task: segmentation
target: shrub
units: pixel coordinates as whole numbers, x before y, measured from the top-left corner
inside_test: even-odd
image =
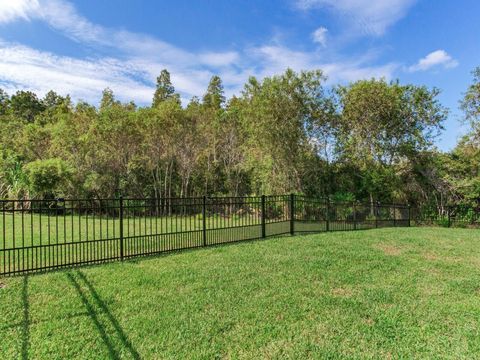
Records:
[[[58,158],[50,158],[52,159],[40,160],[36,160],[25,165],[25,171],[27,175],[27,180],[30,191],[35,196],[47,197],[54,196],[64,193],[67,185],[73,172],[66,162]]]

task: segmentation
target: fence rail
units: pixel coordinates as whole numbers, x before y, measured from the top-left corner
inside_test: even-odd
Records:
[[[5,275],[52,269],[77,265],[127,259],[132,257],[255,239],[287,234],[368,229],[382,227],[410,226],[411,219],[410,208],[405,205],[364,204],[331,202],[324,199],[315,199],[292,195],[239,197],[154,198],[136,199],[130,198],[102,199],[8,200],[2,200],[0,206],[0,275]]]

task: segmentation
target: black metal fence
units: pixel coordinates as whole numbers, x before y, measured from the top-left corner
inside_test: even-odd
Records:
[[[335,203],[322,199],[315,199],[293,195],[241,197],[214,197],[151,199],[110,199],[2,200],[0,206],[0,275],[4,275],[58,268],[76,265],[126,259],[132,257],[241,241],[265,238],[271,236],[287,234],[368,229],[380,227],[410,226],[411,218],[410,208],[405,205],[391,205],[347,203]]]
[[[455,205],[455,206],[450,205],[443,208],[444,209],[430,208],[432,207],[416,208],[412,208],[412,217],[414,225],[419,226],[425,225],[426,226],[460,227],[465,228],[480,228],[480,208],[468,206]]]

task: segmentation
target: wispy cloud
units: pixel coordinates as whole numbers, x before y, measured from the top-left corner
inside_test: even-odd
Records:
[[[383,35],[388,27],[392,25],[406,15],[408,9],[417,1],[415,0],[322,0],[295,0],[298,7],[303,10],[320,9],[325,9],[330,10],[337,14],[343,21],[348,21],[355,30],[361,30],[364,34],[375,35]]]
[[[153,88],[145,85],[141,82],[134,79],[139,72],[137,69],[113,58],[82,60],[54,55],[47,52],[42,52],[23,46],[3,44],[0,48],[0,85],[10,91],[18,89],[27,89],[43,94],[52,89],[64,94],[71,94],[74,98],[97,102],[104,88],[111,87],[124,101],[134,99],[140,102],[148,102],[152,99]]]
[[[425,71],[433,68],[442,67],[446,69],[451,68],[458,66],[458,61],[453,58],[444,50],[437,50],[430,53],[426,56],[422,58],[414,65],[410,66],[407,70],[410,72]]]
[[[217,73],[223,79],[227,95],[237,94],[249,76],[262,77],[283,72],[287,67],[297,70],[322,68],[329,77],[329,82],[357,80],[361,78],[382,77],[389,79],[398,68],[398,64],[371,65],[371,59],[367,57],[354,61],[345,60],[338,56],[333,60],[326,61],[317,51],[298,51],[275,41],[270,44],[256,45],[242,49],[196,52],[188,51],[148,35],[107,28],[93,23],[78,13],[72,4],[63,0],[1,1],[4,10],[0,22],[35,19],[45,22],[53,29],[84,46],[92,46],[110,55],[84,59],[63,56],[17,44],[0,41],[0,86],[12,92],[18,89],[31,89],[42,95],[51,89],[71,94],[73,99],[83,99],[96,104],[104,87],[110,87],[120,99],[146,104],[150,102],[153,94],[156,77],[164,67],[171,72],[173,83],[184,99],[203,93],[212,75]],[[319,31],[317,40],[320,44],[326,40],[320,37],[326,35],[326,29]]]
[[[212,66],[219,66],[221,67],[231,65],[239,61],[239,54],[235,51],[227,51],[229,52],[218,53],[220,52],[214,53],[216,52],[210,52],[199,54],[199,61],[205,64]]]
[[[251,55],[261,66],[260,76],[267,76],[280,73],[288,67],[297,70],[303,70],[322,69],[328,78],[327,82],[331,84],[339,82],[347,82],[374,77],[379,78],[391,79],[394,73],[400,66],[396,63],[391,63],[375,66],[366,64],[371,57],[368,54],[353,61],[340,59],[335,61],[327,61],[315,52],[306,52],[294,51],[286,47],[278,45],[270,45],[257,48],[251,50]]]
[[[327,37],[328,29],[327,29],[324,27],[318,27],[312,34],[312,39],[314,42],[319,44],[323,46],[326,46],[327,41]]]
[[[7,23],[20,18],[27,20],[39,10],[39,4],[37,0],[0,0],[0,23]]]

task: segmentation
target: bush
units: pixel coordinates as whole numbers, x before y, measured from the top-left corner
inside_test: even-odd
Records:
[[[27,175],[27,180],[30,191],[34,196],[49,197],[58,195],[64,193],[67,184],[68,184],[72,174],[72,171],[66,162],[61,159],[55,158],[43,160],[36,160],[25,165],[24,169]]]

